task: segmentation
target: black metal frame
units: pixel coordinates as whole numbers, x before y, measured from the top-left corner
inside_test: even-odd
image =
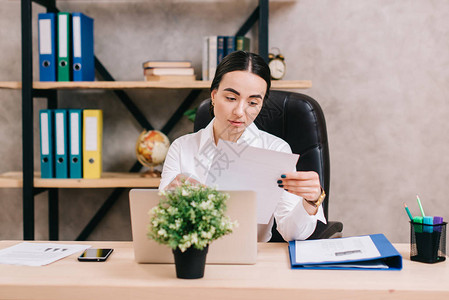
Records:
[[[59,230],[58,188],[40,189],[34,187],[33,115],[33,97],[47,97],[47,108],[57,108],[57,90],[33,90],[32,45],[32,1],[47,8],[47,12],[58,12],[56,5],[56,0],[21,0],[22,48],[22,106],[23,172],[23,240],[34,240],[34,226],[35,222],[34,211],[34,196],[44,191],[48,190],[49,222],[49,240],[58,240]],[[259,0],[259,5],[237,32],[236,35],[245,35],[258,20],[259,22],[259,54],[268,62],[268,22],[269,0]],[[126,188],[115,188],[91,220],[75,240],[85,240],[99,223]],[[184,113],[192,104],[201,93],[201,89],[193,89],[160,131],[167,135],[182,117]],[[140,125],[147,130],[153,130],[152,126],[127,94],[122,90],[113,90],[116,95]],[[95,56],[95,69],[102,78],[107,81],[116,81],[99,60]],[[138,172],[142,166],[136,161],[129,172]]]

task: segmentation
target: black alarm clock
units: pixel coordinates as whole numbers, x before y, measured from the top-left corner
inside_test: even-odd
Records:
[[[280,52],[278,48],[274,48],[272,49],[277,49],[277,54],[270,53],[268,54],[268,58],[269,60],[268,65],[270,69],[271,77],[274,80],[279,80],[283,78],[286,72],[286,68],[285,59],[283,55]]]

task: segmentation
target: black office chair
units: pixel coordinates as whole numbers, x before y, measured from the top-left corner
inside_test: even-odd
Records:
[[[283,139],[290,145],[293,153],[301,154],[297,166],[297,171],[316,171],[319,175],[321,184],[327,195],[323,203],[324,215],[328,221],[328,210],[330,194],[329,184],[330,182],[330,165],[327,133],[325,120],[323,112],[319,104],[313,99],[306,95],[292,92],[280,91],[270,91],[269,97],[265,102],[263,107],[255,122],[258,128]],[[318,221],[317,226],[314,232],[308,239],[316,239],[336,237],[340,237],[343,227],[341,222],[330,221],[326,224]],[[212,118],[209,112],[210,104],[210,98],[202,102],[198,108],[194,126],[195,132],[207,126]],[[272,237],[271,242],[284,242],[283,238],[276,229],[276,222],[272,230]]]

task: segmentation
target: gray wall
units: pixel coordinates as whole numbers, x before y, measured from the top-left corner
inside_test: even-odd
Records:
[[[449,31],[448,27],[449,5],[448,1],[372,0],[303,0],[286,2],[271,2],[270,7],[270,47],[279,47],[286,58],[287,68],[286,79],[311,79],[314,88],[299,91],[316,98],[322,106],[327,120],[331,155],[331,188],[330,219],[344,222],[344,236],[384,232],[393,242],[407,242],[409,238],[409,224],[402,203],[407,202],[413,213],[418,214],[415,195],[419,194],[428,215],[441,215],[449,219],[448,185],[444,183],[449,174],[449,158],[446,150],[449,146],[447,116],[449,107],[446,103],[449,92]],[[117,80],[142,80],[141,62],[150,59],[192,59],[198,75],[201,69],[201,38],[205,35],[232,35],[256,6],[256,1],[97,1],[80,1],[58,1],[59,10],[84,12],[95,19],[95,53]],[[111,91],[59,91],[60,108],[100,108],[104,110],[104,171],[126,171],[135,162],[134,149],[135,141],[141,129]],[[108,189],[67,189],[60,191],[60,240],[73,240],[112,190]],[[0,173],[21,169],[21,91],[0,90],[0,136],[2,140]],[[0,56],[3,63],[0,69],[0,81],[21,81],[20,1],[0,0]],[[160,128],[188,93],[183,90],[130,90],[129,94],[156,128]],[[22,239],[22,195],[20,189],[0,189],[0,239]],[[131,240],[127,194],[124,194],[89,239],[95,240]],[[46,193],[36,197],[36,239],[48,239]],[[37,112],[45,106],[45,99],[35,99],[35,170],[39,170]],[[192,123],[184,119],[168,136],[172,139],[193,130]],[[38,80],[37,59],[37,30],[34,26],[34,78]],[[41,7],[33,5],[34,24]],[[256,30],[250,34],[255,43]],[[208,97],[205,91],[200,98]]]

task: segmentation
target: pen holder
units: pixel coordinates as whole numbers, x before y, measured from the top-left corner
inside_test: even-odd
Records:
[[[439,224],[430,225],[426,224],[410,222],[411,226],[411,242],[410,259],[413,261],[417,261],[427,263],[433,263],[445,261],[446,257],[446,228],[447,222],[443,222]]]

